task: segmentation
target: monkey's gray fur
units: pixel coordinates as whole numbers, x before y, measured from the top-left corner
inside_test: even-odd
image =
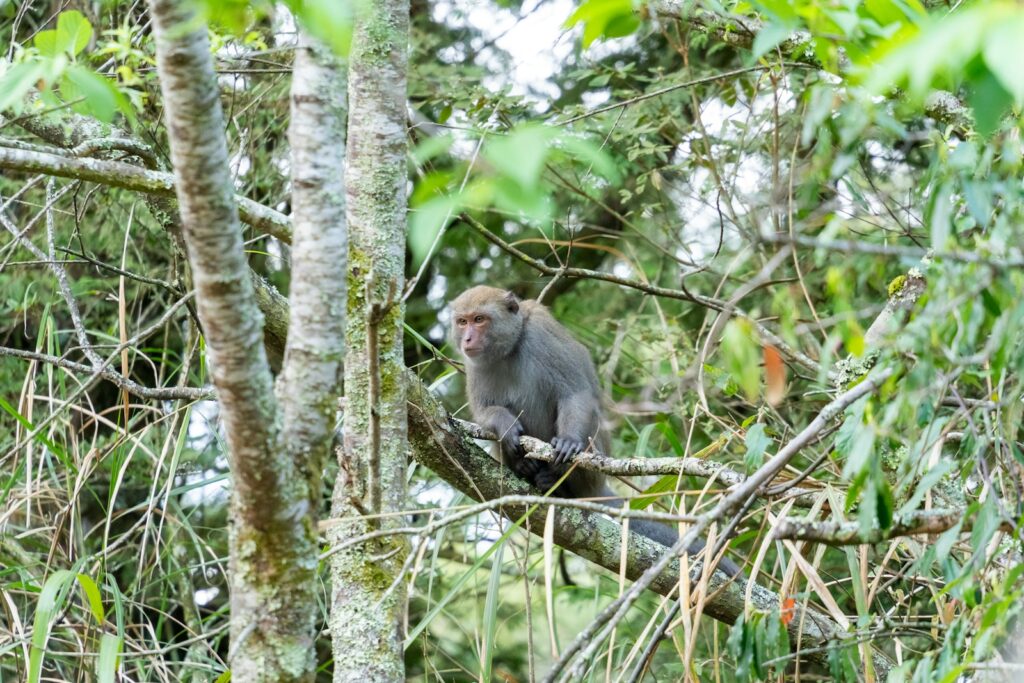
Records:
[[[461,294],[452,304],[452,340],[466,359],[467,391],[474,420],[499,436],[500,459],[522,478],[547,491],[565,474],[573,455],[590,447],[603,454],[610,453],[610,439],[601,425],[601,391],[589,351],[552,317],[547,308],[535,300],[520,301],[511,292],[479,285]],[[615,496],[600,472],[576,468],[555,492],[558,496],[578,498],[602,498]],[[648,520],[631,520],[630,528],[664,546],[672,546],[679,537],[671,527]],[[557,455],[551,464],[525,457],[519,439],[524,434],[552,443]],[[726,557],[717,566],[729,575],[738,575],[739,567]],[[701,551],[705,544],[699,539],[688,549],[692,556]],[[620,498],[605,502],[614,509],[621,506]]]

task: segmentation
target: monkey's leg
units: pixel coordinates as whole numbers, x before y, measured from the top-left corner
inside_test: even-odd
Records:
[[[546,492],[550,491],[558,482],[564,474],[566,470],[562,468],[551,466],[544,462],[526,458],[528,460],[539,463],[540,467],[534,475],[531,481],[536,487]],[[559,496],[568,495],[564,490],[564,481],[562,486],[554,491],[554,494]]]

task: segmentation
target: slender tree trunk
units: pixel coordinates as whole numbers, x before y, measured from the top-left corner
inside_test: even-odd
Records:
[[[349,114],[347,168],[349,244],[348,321],[346,335],[345,391],[347,403],[341,465],[334,493],[333,514],[346,522],[332,528],[331,540],[335,543],[381,526],[398,524],[397,517],[377,516],[404,508],[407,455],[407,429],[402,335],[406,205],[406,84],[409,1],[405,0],[373,0],[360,6],[349,59]],[[334,681],[404,681],[403,630],[405,594],[403,582],[397,579],[408,549],[403,538],[390,538],[341,552],[332,557],[333,596],[330,623],[334,646]]]
[[[232,476],[229,545],[231,647],[229,657],[233,681],[312,681],[315,671],[317,545],[312,504],[332,424],[343,315],[338,303],[344,300],[344,232],[341,163],[343,133],[337,106],[342,87],[330,81],[338,75],[300,60],[297,98],[299,105],[293,135],[299,165],[296,225],[303,234],[295,243],[295,279],[297,286],[290,322],[292,327],[281,388],[287,410],[278,412],[271,373],[263,345],[263,325],[243,249],[243,240],[229,169],[222,110],[205,27],[198,25],[190,3],[180,0],[150,0],[158,62],[182,226],[197,295],[197,309],[204,332],[225,431]],[[313,149],[322,139],[332,144],[331,154]]]

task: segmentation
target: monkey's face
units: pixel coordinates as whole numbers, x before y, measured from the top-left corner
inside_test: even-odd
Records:
[[[454,328],[454,334],[457,338],[460,351],[468,358],[474,358],[481,355],[486,349],[491,318],[481,313],[470,311],[463,315],[456,316],[453,322]]]
[[[469,362],[482,362],[499,359],[508,355],[515,346],[522,331],[522,322],[518,299],[509,292],[490,287],[478,286],[463,293],[452,303],[452,340]]]

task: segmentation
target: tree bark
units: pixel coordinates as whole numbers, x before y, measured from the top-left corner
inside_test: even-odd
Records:
[[[409,10],[407,0],[376,0],[362,4],[354,27],[349,66],[349,117],[346,179],[349,241],[348,319],[346,337],[344,440],[333,501],[333,516],[342,520],[328,535],[332,543],[400,522],[400,517],[387,514],[404,508],[407,458],[407,431],[402,328],[406,213],[406,83]],[[333,592],[330,625],[334,647],[334,680],[338,683],[349,681],[405,681],[402,625],[406,606],[404,585],[397,579],[407,553],[406,540],[394,537],[332,555],[331,571]]]
[[[151,0],[150,4],[181,223],[196,292],[197,309],[206,339],[214,385],[218,394],[232,475],[229,542],[231,666],[234,681],[293,681],[313,679],[310,585],[316,570],[316,549],[308,477],[301,476],[290,453],[279,447],[279,418],[269,364],[263,345],[263,323],[243,249],[243,237],[231,181],[222,112],[206,29],[199,24],[190,4],[174,0]]]

